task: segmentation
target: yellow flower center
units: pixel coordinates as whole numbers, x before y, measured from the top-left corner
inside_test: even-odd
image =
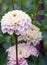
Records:
[[[32,31],[35,31],[33,30],[35,29],[31,28]]]
[[[22,51],[20,51],[19,54],[22,54]]]
[[[13,14],[14,18],[16,15],[17,14]]]

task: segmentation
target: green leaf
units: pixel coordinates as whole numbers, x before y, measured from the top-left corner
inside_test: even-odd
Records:
[[[0,13],[0,19],[1,19],[3,15]]]
[[[38,62],[38,57],[32,56],[33,63],[34,65],[38,65],[39,61]]]
[[[28,59],[27,59],[28,65],[35,65]]]
[[[33,0],[25,0],[24,4],[23,9],[25,11],[32,11],[34,6]],[[24,0],[23,0],[23,1],[24,1]]]
[[[46,7],[47,5],[47,0],[44,0],[44,3]]]
[[[2,45],[5,50],[9,48],[10,46],[11,48],[11,45],[6,43],[3,43]]]
[[[41,10],[35,15],[42,15],[46,17],[47,17],[47,11],[43,10]]]
[[[5,41],[6,43],[11,45],[11,37],[10,36],[6,36],[5,39]]]
[[[40,54],[39,59],[39,65],[46,65],[46,63],[43,57],[44,56]]]
[[[45,40],[44,41],[44,51],[47,56],[47,39]]]
[[[4,36],[2,35],[0,35],[0,44],[4,42],[5,42]]]
[[[34,19],[34,12],[32,11],[27,11],[26,13],[30,16],[33,21]]]
[[[5,51],[5,50],[0,44],[0,55],[2,55]]]
[[[9,10],[9,9],[8,7],[5,12],[6,14]]]
[[[1,31],[0,29],[0,43],[6,42],[5,41],[5,40],[4,36]]]
[[[47,31],[45,32],[44,30],[42,33],[43,39],[44,41],[47,40]]]
[[[1,55],[0,56],[0,64],[3,65],[7,65],[7,53],[5,52]]]
[[[41,26],[41,23],[38,21],[34,21],[36,20],[32,21],[33,24],[39,27]]]
[[[38,58],[34,56],[30,56],[27,60],[28,64],[31,65],[38,65],[39,61],[38,63]]]
[[[6,36],[5,38],[5,42],[1,45],[5,48],[3,49],[8,49],[11,45],[12,47],[11,42],[11,37],[10,36]]]

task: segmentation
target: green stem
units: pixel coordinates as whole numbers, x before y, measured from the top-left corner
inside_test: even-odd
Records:
[[[42,0],[39,0],[37,3],[37,0],[34,0],[34,21],[37,13],[36,12],[40,6],[42,2]],[[39,2],[40,2],[40,3],[39,4]]]
[[[25,0],[21,0],[21,10],[23,10],[24,6]]]
[[[21,0],[21,10],[23,10],[23,1]]]
[[[12,7],[14,11],[14,0],[12,0]]]

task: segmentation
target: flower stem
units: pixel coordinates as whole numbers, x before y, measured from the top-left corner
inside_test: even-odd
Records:
[[[14,11],[14,0],[12,0],[12,8]]]
[[[15,39],[15,43],[16,51],[16,65],[18,65],[18,36],[14,34]],[[14,11],[14,0],[12,0],[12,8]]]
[[[15,40],[15,42],[16,46],[15,44],[16,48],[16,65],[18,65],[18,36],[17,35],[15,36],[14,34]],[[12,0],[12,7],[14,11],[14,0]]]
[[[25,0],[21,0],[21,10],[23,10],[24,6]]]
[[[15,39],[16,49],[16,65],[18,65],[18,37],[19,36],[15,35]]]

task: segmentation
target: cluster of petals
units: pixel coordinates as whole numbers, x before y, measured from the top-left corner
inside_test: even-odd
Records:
[[[32,45],[27,45],[28,44],[22,43],[22,44],[20,43],[18,44],[18,63],[19,63],[19,65],[28,65],[27,61],[26,60],[25,58],[27,58],[32,55],[38,57],[38,55],[39,53],[38,53],[38,50],[33,46]],[[8,57],[7,58],[8,59],[8,63],[6,64],[11,65],[11,64],[14,65],[14,64],[16,65],[16,48],[15,48],[15,45],[7,49],[6,52],[8,52]],[[13,64],[13,63],[15,63]],[[24,59],[24,60],[23,59]],[[22,61],[23,60],[23,61]]]
[[[27,31],[29,32],[26,32],[18,37],[19,42],[20,40],[24,40],[28,42],[26,43],[30,44],[28,45],[33,44],[35,46],[40,43],[40,42],[42,39],[42,33],[38,27],[32,24],[31,28]]]
[[[10,11],[3,16],[1,20],[1,29],[3,33],[7,33],[6,32],[11,35],[12,34],[15,32],[18,36],[18,34],[23,34],[21,33],[28,31],[31,25],[31,18],[24,12],[20,10],[14,10]]]
[[[27,59],[21,58],[19,59],[18,60],[18,65],[28,65],[28,64],[26,60]],[[13,60],[11,59],[12,60],[8,59],[8,61],[7,65],[16,65],[16,59]]]

